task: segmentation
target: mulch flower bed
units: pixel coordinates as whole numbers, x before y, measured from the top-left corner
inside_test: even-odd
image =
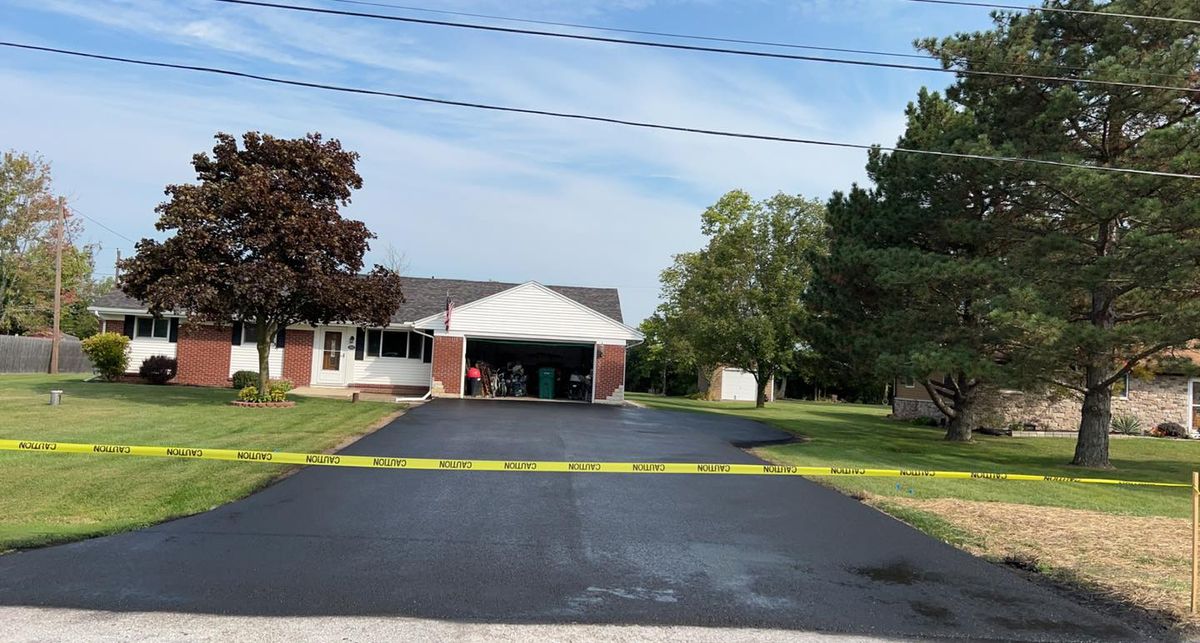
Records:
[[[296,406],[294,401],[270,402],[251,402],[236,400],[230,402],[233,406],[256,408],[288,408]]]

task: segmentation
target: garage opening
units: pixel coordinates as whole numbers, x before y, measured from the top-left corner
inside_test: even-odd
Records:
[[[582,344],[476,339],[467,338],[466,347],[467,370],[476,365],[480,372],[479,397],[571,400],[585,402],[591,402],[594,349],[593,344]],[[468,378],[464,390],[471,396],[471,383]]]

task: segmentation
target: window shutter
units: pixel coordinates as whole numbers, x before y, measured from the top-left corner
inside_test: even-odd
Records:
[[[242,344],[242,338],[243,322],[239,321],[233,322],[232,330],[231,345],[238,346]]]
[[[132,340],[135,336],[136,324],[136,316],[132,315],[125,315],[124,330],[124,334]]]
[[[170,321],[168,339],[169,343],[177,343],[178,341],[179,318],[171,318]]]
[[[363,328],[359,326],[356,330],[355,359],[356,360],[360,361],[364,359],[365,342],[365,333]]]
[[[286,327],[283,327],[277,330],[275,341],[275,347],[281,349],[285,347],[286,331]]]

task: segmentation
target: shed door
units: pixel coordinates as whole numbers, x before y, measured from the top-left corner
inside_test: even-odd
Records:
[[[725,368],[722,374],[722,400],[734,400],[751,401],[756,400],[756,383],[752,374],[740,369]]]

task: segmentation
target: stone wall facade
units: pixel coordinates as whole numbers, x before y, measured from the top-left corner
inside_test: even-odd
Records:
[[[931,418],[940,421],[944,420],[945,416],[932,401],[926,400],[916,400],[900,398],[895,398],[893,401],[892,409],[893,418],[908,420],[919,418]]]
[[[1001,429],[1015,423],[1049,431],[1078,431],[1081,413],[1081,395],[1072,391],[1050,392],[1038,394],[1007,390],[988,389],[983,391],[978,414],[981,424]],[[1189,419],[1188,377],[1173,375],[1160,375],[1148,380],[1130,378],[1127,396],[1113,396],[1112,403],[1113,418],[1128,415],[1136,416],[1146,432],[1162,422],[1175,422],[1187,428]],[[942,420],[944,416],[931,401],[898,398],[893,401],[893,416],[899,419],[926,417]]]

